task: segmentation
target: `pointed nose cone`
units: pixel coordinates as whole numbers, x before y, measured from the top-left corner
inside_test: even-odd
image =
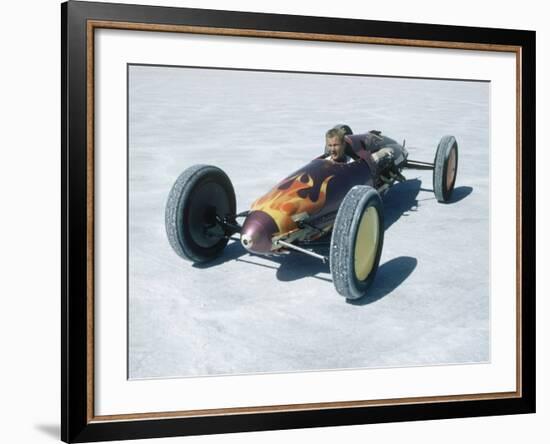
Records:
[[[277,225],[271,216],[262,211],[252,211],[247,217],[243,225],[241,232],[241,243],[249,251],[260,254],[265,254],[271,252],[272,240],[273,235],[278,231]]]

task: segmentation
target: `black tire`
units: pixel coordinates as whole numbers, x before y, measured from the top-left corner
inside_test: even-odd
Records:
[[[205,262],[218,256],[226,246],[228,239],[223,236],[223,229],[215,223],[216,214],[222,217],[236,214],[236,204],[235,193],[231,182],[227,175],[219,168],[207,165],[196,165],[187,169],[178,177],[169,194],[165,212],[165,225],[169,242],[173,249],[180,257],[195,262]],[[205,228],[214,226],[207,231]]]
[[[458,145],[454,136],[444,136],[439,143],[434,160],[433,183],[433,187],[436,198],[440,203],[448,202],[453,192],[456,180],[458,161]]]
[[[384,228],[383,205],[379,193],[370,186],[354,186],[346,195],[339,208],[334,224],[330,247],[330,267],[334,285],[339,294],[350,300],[358,299],[365,295],[368,289],[374,280],[378,268],[384,240]],[[367,242],[366,249],[357,250]],[[358,251],[364,253],[362,257],[357,255]],[[376,245],[371,245],[373,240]]]

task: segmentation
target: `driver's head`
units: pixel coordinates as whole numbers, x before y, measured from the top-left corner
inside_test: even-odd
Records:
[[[345,157],[345,140],[344,142],[345,133],[343,129],[337,128],[333,128],[326,132],[326,150],[328,154],[330,159],[334,161],[342,161]]]

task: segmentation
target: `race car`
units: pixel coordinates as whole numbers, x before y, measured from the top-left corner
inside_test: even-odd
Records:
[[[400,143],[376,130],[354,135],[349,125],[337,125],[335,129],[342,132],[347,162],[334,162],[326,147],[325,152],[286,177],[254,202],[249,210],[237,213],[235,192],[231,180],[220,168],[208,165],[194,165],[182,172],[172,187],[166,204],[165,223],[169,242],[175,252],[184,259],[197,263],[209,261],[220,255],[230,240],[239,241],[248,252],[259,255],[282,255],[292,253],[306,254],[329,264],[333,282],[338,293],[351,301],[366,295],[374,280],[378,268],[384,240],[384,217],[381,197],[393,184],[407,180],[402,174],[405,169],[433,170],[433,189],[438,202],[448,202],[454,189],[458,163],[458,145],[454,136],[443,136],[438,144],[433,163],[410,160],[404,142]],[[328,257],[313,249],[324,243],[330,246]]]

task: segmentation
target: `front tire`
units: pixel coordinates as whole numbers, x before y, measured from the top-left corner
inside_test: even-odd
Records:
[[[378,268],[383,245],[384,231],[383,205],[379,193],[370,186],[355,186],[347,193],[340,206],[334,224],[330,248],[330,267],[334,285],[339,294],[350,300],[358,299],[365,295],[368,289],[374,280]]]
[[[180,257],[193,262],[205,262],[218,256],[225,247],[228,241],[222,228],[216,221],[216,216],[234,215],[236,211],[236,201],[234,189],[228,176],[219,168],[207,165],[195,165],[185,170],[178,178],[170,191],[165,210],[165,224],[168,240],[173,249]]]
[[[454,189],[456,179],[458,162],[458,145],[454,136],[444,136],[439,143],[434,160],[433,187],[436,198],[440,203],[448,202]]]

